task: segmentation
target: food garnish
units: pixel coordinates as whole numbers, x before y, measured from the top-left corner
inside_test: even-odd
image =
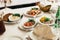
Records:
[[[35,24],[35,21],[30,19],[28,19],[30,20],[25,23],[24,22],[24,26],[28,26],[27,27],[31,26]]]
[[[31,10],[27,12],[28,15],[35,16],[37,13],[37,15],[40,14],[41,10],[40,12],[40,9],[36,8],[32,8]]]
[[[32,10],[38,10],[38,8],[32,8]]]
[[[49,18],[44,16],[44,18],[43,16],[40,20],[40,22],[45,24],[49,24],[53,23],[53,20]]]
[[[20,14],[16,14],[18,13],[14,14],[13,15],[13,16],[17,16],[20,17]]]
[[[3,17],[3,21],[10,22],[16,21],[16,20],[20,19],[20,14],[14,13],[16,14],[9,13],[7,15],[6,13]]]
[[[12,14],[14,15],[10,15],[9,18],[10,21],[16,21],[20,19],[20,14]]]
[[[44,17],[43,17],[39,20],[43,23],[44,22],[46,22],[50,20],[50,18]]]

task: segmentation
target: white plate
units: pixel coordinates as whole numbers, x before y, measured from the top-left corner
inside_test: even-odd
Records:
[[[35,26],[36,22],[37,21],[33,18],[27,18],[22,20],[24,20],[24,22],[22,21],[23,22],[21,26],[23,26],[25,28],[30,29],[28,28],[33,28]],[[31,27],[27,27],[23,24],[29,21],[30,20],[28,19],[33,20],[35,21],[34,25],[30,26]]]
[[[38,19],[39,23],[45,25],[53,25],[55,22],[55,20],[51,15],[45,14],[43,15],[39,18]],[[40,21],[41,18],[44,17],[44,16],[49,18],[54,21],[50,24],[45,24],[41,22]]]
[[[27,12],[31,10],[31,8],[40,8],[37,6],[33,7],[31,7],[27,8],[24,14],[25,16],[32,17],[38,17],[42,15],[43,14],[41,10],[41,13],[38,15],[32,16],[27,14]]]
[[[9,24],[14,23],[18,23],[19,22],[21,18],[19,20],[10,22],[5,21],[3,22]],[[2,19],[3,17],[3,16],[7,14],[8,13],[4,14],[3,13]]]
[[[29,31],[33,30],[33,26],[34,28],[36,24],[36,21],[37,20],[33,19],[35,22],[35,23],[32,27],[28,28],[24,27],[24,23],[28,21],[30,19],[31,19],[33,18],[23,18],[22,20],[24,21],[21,21],[18,27],[20,29],[24,31]]]

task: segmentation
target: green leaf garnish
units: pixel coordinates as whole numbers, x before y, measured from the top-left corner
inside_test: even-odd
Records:
[[[29,22],[34,22],[35,23],[34,19],[29,19],[28,23]]]
[[[32,8],[32,10],[38,10],[38,8]]]
[[[16,16],[20,17],[20,14],[13,14],[13,16]]]
[[[45,21],[49,21],[51,19],[49,18],[45,18]]]

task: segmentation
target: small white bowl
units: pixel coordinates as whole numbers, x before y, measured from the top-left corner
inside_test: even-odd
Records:
[[[36,22],[31,26],[28,26],[28,27],[23,24],[23,27],[27,29],[29,28],[33,28],[35,26]],[[34,21],[35,21],[35,20],[34,19]],[[27,22],[27,21],[26,20],[26,22]]]
[[[26,28],[33,28],[35,24],[33,25],[28,27],[24,25],[23,27]]]
[[[4,21],[4,23],[11,24],[12,23],[16,23],[20,21],[20,18],[19,20],[8,22],[9,21]],[[4,13],[2,16],[3,19],[3,15],[4,16],[9,13]],[[12,12],[12,14],[13,14],[13,13]],[[8,16],[8,18],[9,18],[9,17]]]
[[[49,15],[45,14],[47,15],[42,15],[39,19],[39,23],[45,25],[53,25],[55,22],[54,18],[51,17],[53,16]],[[44,18],[44,16],[48,18],[51,18],[49,19],[54,21],[50,24],[46,24],[41,22],[40,20],[43,16]]]
[[[37,17],[42,15],[42,11],[41,10],[40,14],[32,16],[32,15],[27,14],[27,12],[31,10],[33,8],[39,8],[40,10],[40,8],[36,6],[36,7],[27,8],[30,10],[28,10],[23,14],[29,17]]]

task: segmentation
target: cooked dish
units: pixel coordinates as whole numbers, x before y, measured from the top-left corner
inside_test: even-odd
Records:
[[[28,21],[24,23],[24,27],[27,28],[28,28],[32,27],[35,23],[36,22],[32,19],[29,19]]]
[[[32,8],[31,10],[26,13],[29,15],[34,16],[40,14],[41,12],[39,8]]]
[[[3,21],[9,21],[8,17],[13,14],[11,13],[9,13],[3,16]]]
[[[45,12],[49,12],[51,7],[51,5],[48,5],[44,7],[40,7],[41,10]]]
[[[14,15],[10,15],[9,18],[10,21],[16,21],[20,19],[20,14],[12,14]]]
[[[3,17],[3,21],[8,22],[12,22],[20,19],[20,14],[16,14],[8,13],[9,14],[5,14]]]
[[[51,24],[53,21],[53,20],[49,18],[44,16],[44,18],[43,16],[40,20],[41,23],[47,24]]]
[[[46,25],[41,25],[39,24],[34,28],[33,33],[35,36],[40,37],[37,39],[41,40],[43,40],[43,39],[46,40],[53,40],[54,36],[55,37],[57,36],[52,32],[51,27]],[[42,37],[42,39],[41,39],[41,35]]]
[[[40,9],[44,12],[49,12],[51,7],[51,5],[49,5],[43,6],[45,5],[41,6],[43,5],[39,2],[37,2],[36,5],[39,6]]]

